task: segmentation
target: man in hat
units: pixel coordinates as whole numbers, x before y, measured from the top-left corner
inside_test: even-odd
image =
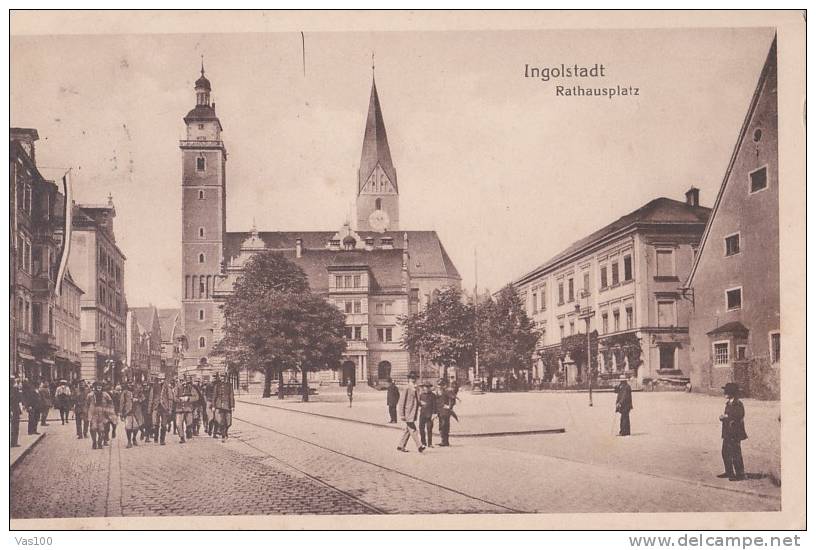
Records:
[[[434,424],[433,417],[437,412],[437,397],[433,390],[431,383],[424,383],[420,385],[419,405],[420,409],[419,416],[419,429],[421,441],[423,446],[433,447],[432,441],[433,439],[433,430]]]
[[[186,442],[187,438],[192,437],[192,429],[193,411],[198,401],[197,393],[193,389],[190,379],[188,377],[183,384],[177,387],[176,394],[176,428],[182,444]]]
[[[417,434],[416,424],[419,408],[419,402],[416,384],[417,376],[413,371],[408,374],[408,384],[403,393],[398,406],[401,421],[406,422],[406,427],[401,437],[397,450],[403,452],[408,452],[406,447],[409,437],[413,439],[420,453],[424,451],[425,447],[421,442]]]
[[[741,449],[741,441],[747,439],[744,423],[745,410],[739,398],[740,388],[736,383],[730,382],[723,386],[724,393],[727,398],[724,414],[719,417],[722,424],[722,455],[725,472],[716,477],[727,478],[731,481],[737,481],[745,479],[744,467]]]
[[[51,391],[47,382],[43,381],[40,385],[39,391],[40,398],[39,402],[40,406],[39,413],[40,411],[40,426],[47,426],[47,419],[50,409],[52,406],[52,396]]]
[[[387,390],[387,406],[389,411],[390,423],[397,423],[397,408],[400,398],[400,392],[392,378],[388,379],[389,384]]]
[[[160,423],[160,444],[165,446],[165,439],[166,433],[170,431],[170,426],[176,412],[176,380],[171,377],[162,382],[158,404],[159,410],[158,416]]]
[[[80,380],[75,393],[73,401],[74,405],[74,415],[76,427],[77,440],[88,437],[89,424],[88,417],[89,395],[90,391],[85,380]]]
[[[449,389],[447,379],[441,378],[438,382],[439,393],[437,403],[437,407],[439,423],[439,430],[441,441],[439,446],[449,446],[450,422],[451,416],[455,416],[454,408],[456,401],[456,395],[453,390]]]
[[[71,391],[65,379],[59,381],[59,385],[56,389],[54,393],[56,405],[60,412],[60,417],[62,426],[63,425],[69,422],[69,416],[71,396]]]
[[[220,375],[216,372],[212,393],[215,426],[213,432],[214,438],[216,433],[220,433],[223,443],[228,439],[228,431],[231,425],[232,417],[232,411],[235,406],[234,391],[231,383],[226,379],[221,379]]]
[[[131,385],[123,382],[120,397],[120,415],[124,425],[127,438],[127,448],[131,448],[135,445],[138,445],[136,435],[140,428],[143,422],[141,403],[143,400],[143,395],[138,384],[134,385],[135,391],[131,389]]]
[[[633,408],[632,399],[632,390],[625,377],[621,376],[619,384],[615,389],[617,393],[616,404],[616,412],[620,414],[620,423],[619,436],[630,436],[630,412]]]

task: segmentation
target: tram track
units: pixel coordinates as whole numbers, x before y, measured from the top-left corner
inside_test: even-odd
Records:
[[[298,436],[288,433],[233,415],[233,419],[249,425],[299,442],[310,446],[380,470],[395,475],[420,483],[432,488],[454,494],[496,509],[496,513],[531,513],[531,511],[520,510],[501,504],[422,478],[331,448]],[[267,450],[261,448],[245,440],[240,441],[257,452],[269,457],[280,463],[325,486],[354,500],[377,514],[391,514],[397,512],[391,512],[367,502],[327,481],[308,472],[286,460],[272,454]],[[416,513],[422,513],[419,509]]]

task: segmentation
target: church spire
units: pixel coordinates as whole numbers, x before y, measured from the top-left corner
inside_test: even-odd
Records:
[[[378,164],[390,180],[394,188],[398,193],[397,186],[396,171],[392,161],[379,99],[373,74],[374,66],[372,53],[372,82],[369,106],[363,142],[358,181],[358,193],[362,190],[366,182]]]

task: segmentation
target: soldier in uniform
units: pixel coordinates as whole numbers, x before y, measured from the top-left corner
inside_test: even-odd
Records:
[[[97,381],[93,386],[93,390],[88,397],[88,418],[93,449],[102,449],[103,447],[105,430],[113,407],[112,399],[109,393],[103,391],[102,383]]]
[[[142,401],[144,400],[143,394],[141,388],[138,384],[134,385],[135,390],[131,390],[131,386],[126,383],[122,385],[122,391],[120,397],[120,416],[124,423],[127,439],[127,448],[138,445],[136,435],[143,423]]]
[[[722,424],[721,434],[723,439],[722,450],[722,456],[725,472],[716,477],[727,478],[731,481],[739,481],[745,479],[744,464],[741,449],[741,441],[747,439],[744,423],[745,410],[739,398],[740,388],[736,383],[730,382],[723,387],[724,393],[727,398],[724,414],[718,417]]]
[[[189,379],[176,388],[176,426],[180,439],[180,443],[185,443],[187,438],[192,435],[192,427],[193,411],[197,403],[198,399],[197,395]]]
[[[81,379],[74,397],[74,415],[76,426],[77,439],[88,438],[89,422],[88,417],[89,395],[90,391],[85,381]]]
[[[146,396],[146,408],[145,423],[147,427],[147,434],[146,441],[149,442],[152,436],[154,442],[159,442],[159,431],[162,424],[162,419],[160,415],[160,400],[162,389],[162,379],[158,377],[153,377],[150,383]]]
[[[441,441],[439,446],[449,446],[450,422],[451,416],[455,416],[454,408],[456,401],[456,394],[448,388],[448,381],[443,378],[438,381],[439,392],[437,405],[439,424],[439,430]]]
[[[159,400],[159,418],[161,423],[160,430],[160,444],[165,446],[165,437],[167,432],[170,431],[170,425],[176,412],[176,381],[172,378],[168,378],[162,385]]]
[[[213,387],[213,403],[215,426],[214,435],[216,430],[220,431],[223,443],[228,439],[228,431],[231,425],[232,417],[232,411],[235,406],[234,393],[232,385],[228,380],[222,380],[216,372]]]
[[[149,381],[144,381],[141,385],[140,389],[142,397],[140,405],[142,416],[142,422],[139,430],[140,434],[140,440],[150,443],[150,436],[152,432],[152,419],[149,410],[149,396],[151,387]]]

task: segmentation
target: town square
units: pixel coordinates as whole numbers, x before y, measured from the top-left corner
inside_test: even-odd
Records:
[[[302,518],[321,516],[626,514],[629,529],[651,514],[780,513],[793,470],[783,466],[784,363],[791,366],[783,314],[780,191],[779,34],[770,26],[679,29],[597,30],[210,33],[17,35],[12,37],[10,153],[10,519],[54,526],[60,521],[135,518],[214,517],[213,527],[225,526],[224,516]]]

